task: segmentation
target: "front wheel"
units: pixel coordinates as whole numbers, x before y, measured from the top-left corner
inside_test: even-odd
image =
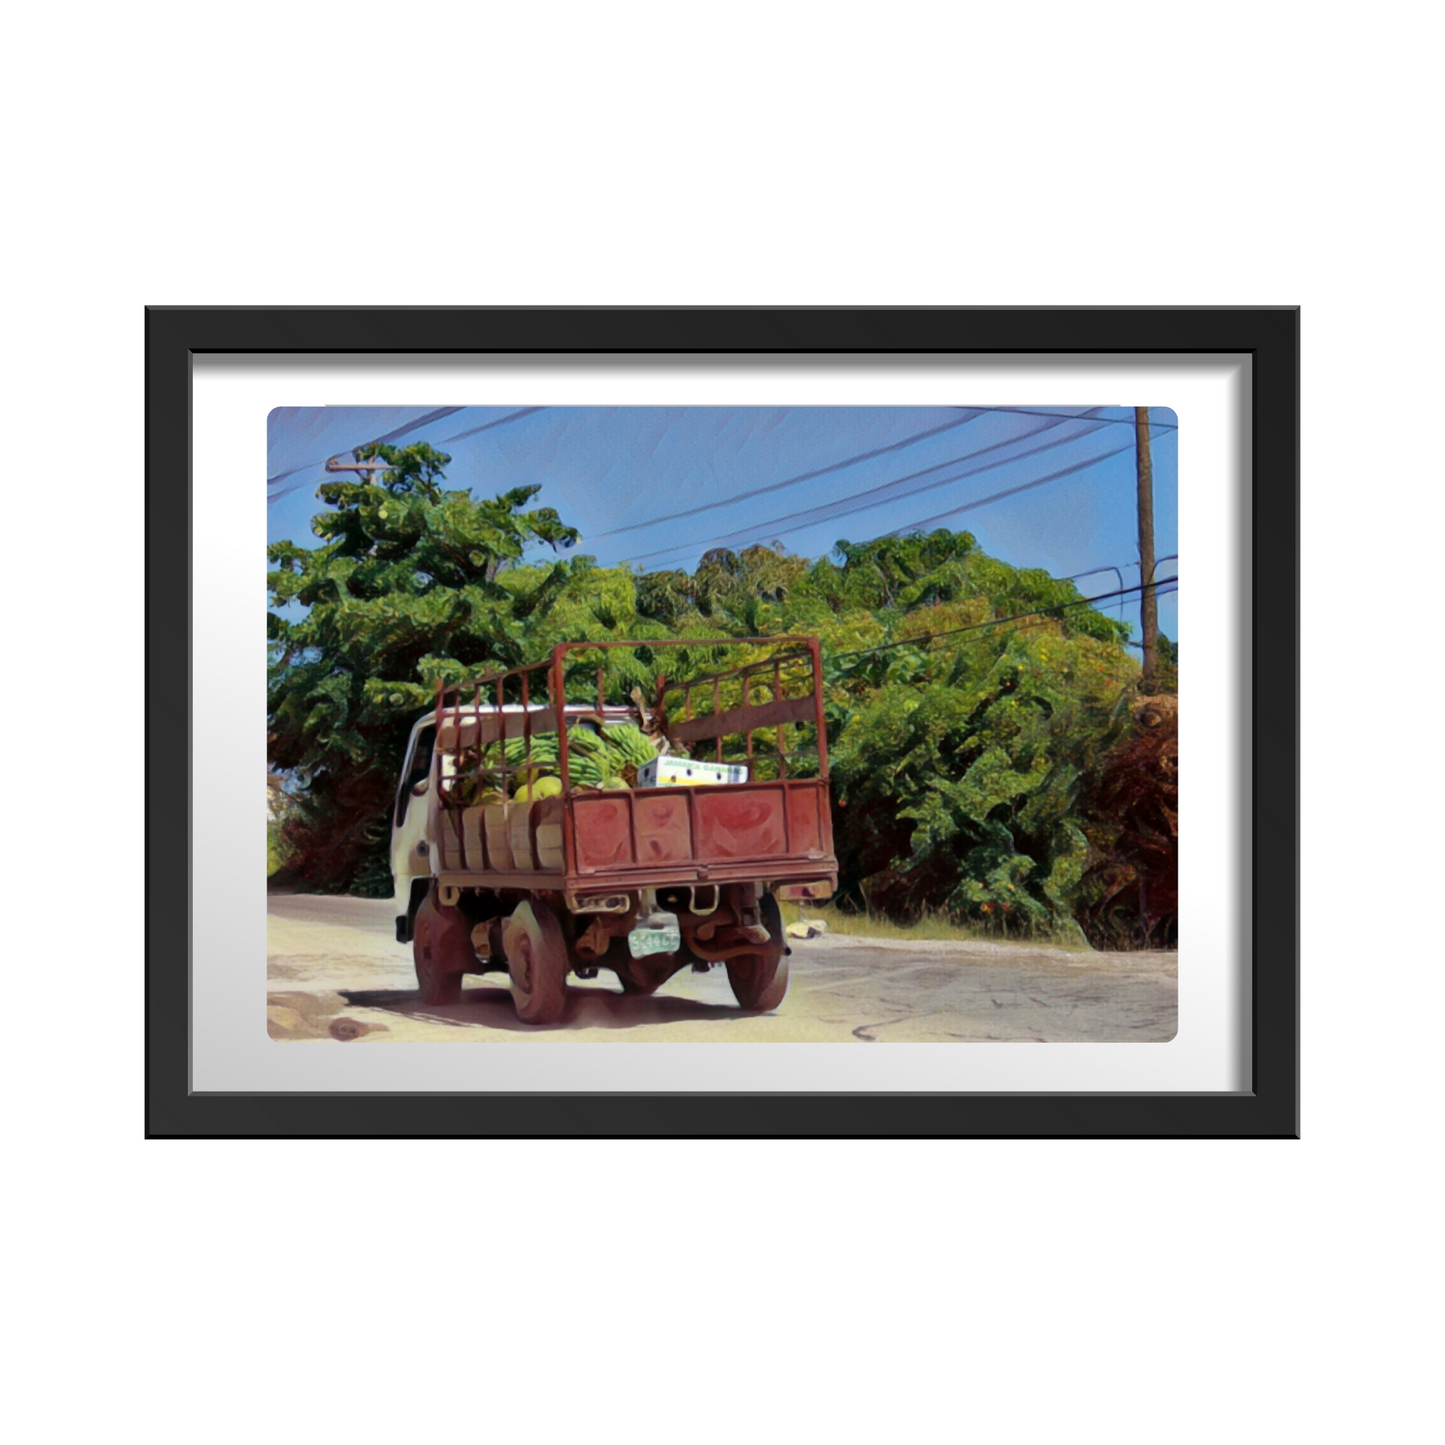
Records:
[[[773,894],[765,894],[760,905],[760,920],[769,933],[769,941],[756,952],[739,955],[726,962],[729,983],[740,1007],[746,1011],[765,1012],[778,1008],[787,992],[789,977],[784,930],[779,906]]]

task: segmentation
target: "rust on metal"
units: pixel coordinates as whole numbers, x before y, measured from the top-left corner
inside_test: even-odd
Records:
[[[746,732],[750,739],[753,731],[788,723],[810,721],[814,713],[812,698],[779,699],[763,704],[745,704],[713,714],[708,714],[674,725],[671,731],[671,740],[689,743]]]
[[[529,772],[528,783],[530,783],[530,771],[532,763],[530,693],[529,686],[529,671],[522,671],[520,679],[521,688],[522,718],[525,767]],[[502,746],[505,753],[505,739],[502,739]]]
[[[559,766],[565,797],[570,793],[569,751],[567,734],[565,680],[563,661],[567,648],[566,643],[553,648],[549,677],[550,699],[557,722]],[[564,807],[563,832],[564,867],[569,876],[577,872],[577,842],[573,809],[571,805]]]
[[[712,717],[715,721],[719,719],[721,710],[720,705],[720,695],[721,679],[715,679],[713,683],[713,694]],[[722,732],[714,734],[716,738],[716,760],[721,764],[723,757]]]
[[[562,643],[553,648],[550,660],[487,673],[468,684],[437,684],[437,749],[447,746],[459,759],[475,745],[477,789],[471,804],[481,807],[484,752],[495,742],[502,742],[498,771],[503,798],[510,792],[505,740],[512,735],[523,738],[523,769],[533,768],[536,736],[556,731],[563,793],[544,810],[528,810],[527,857],[512,862],[494,853],[480,814],[475,819],[476,847],[468,847],[462,794],[437,800],[452,811],[460,869],[441,859],[438,879],[448,887],[556,893],[634,892],[640,888],[751,883],[764,876],[771,886],[825,887],[836,879],[827,791],[828,766],[820,646],[816,638],[783,637]],[[664,726],[673,745],[693,749],[710,742],[717,760],[747,758],[746,783],[696,787],[670,786],[605,793],[571,784],[567,730],[569,715],[591,707],[591,701],[568,702],[565,660],[569,652],[622,647],[656,648],[769,645],[773,656],[680,682],[657,676],[655,712],[683,717]],[[787,727],[810,723],[817,728],[818,777],[790,776]],[[535,829],[560,823],[561,866],[528,868],[525,863],[544,861]],[[635,716],[637,708],[607,706],[605,668],[597,668],[597,716]],[[697,715],[692,702],[699,686],[712,689],[712,711]],[[772,731],[776,747],[760,752],[754,737]],[[545,706],[532,678],[538,671],[547,678]],[[507,697],[514,679],[521,706],[507,712]],[[758,772],[775,758],[777,776]],[[466,692],[470,693],[471,717],[464,716]],[[483,691],[494,691],[495,704],[484,702]]]

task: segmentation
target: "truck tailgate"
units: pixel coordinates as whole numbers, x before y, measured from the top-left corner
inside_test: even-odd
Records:
[[[826,781],[806,778],[719,786],[659,788],[577,795],[569,799],[576,847],[576,867],[578,874],[619,874],[698,867],[717,877],[727,876],[733,864],[755,877],[759,863],[809,865],[832,857],[832,840]]]

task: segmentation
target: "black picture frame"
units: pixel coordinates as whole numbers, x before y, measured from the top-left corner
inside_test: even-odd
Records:
[[[145,313],[146,381],[146,1134],[147,1138],[287,1137],[1225,1137],[1299,1137],[1299,742],[1299,312],[1297,307],[915,308],[381,308],[151,307]],[[1270,539],[1266,566],[1259,548],[1250,559],[1251,901],[1268,895],[1270,908],[1252,907],[1250,1090],[1243,1093],[680,1093],[676,1094],[198,1093],[189,1088],[189,943],[200,919],[178,929],[175,870],[158,866],[157,842],[190,833],[190,794],[174,787],[175,740],[158,723],[191,688],[190,614],[173,606],[173,569],[149,566],[152,557],[191,557],[191,358],[201,354],[403,353],[1088,354],[1238,354],[1250,357],[1250,534]]]

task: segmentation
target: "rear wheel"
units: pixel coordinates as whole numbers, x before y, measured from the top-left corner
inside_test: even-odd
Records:
[[[789,979],[784,930],[779,906],[772,894],[765,894],[760,903],[760,921],[768,931],[769,939],[758,951],[736,956],[726,963],[729,983],[741,1008],[748,1011],[765,1012],[778,1008],[787,992]]]
[[[551,909],[539,900],[520,903],[506,924],[503,937],[504,950],[513,984],[515,1006],[519,1019],[530,1024],[549,1024],[557,1021],[564,1011],[566,999],[566,977],[569,966],[568,949],[559,921]]]
[[[471,925],[459,909],[441,906],[434,887],[417,910],[413,927],[413,957],[422,1002],[429,1005],[453,1004],[460,1000],[463,974],[476,968],[477,960],[471,937]]]

